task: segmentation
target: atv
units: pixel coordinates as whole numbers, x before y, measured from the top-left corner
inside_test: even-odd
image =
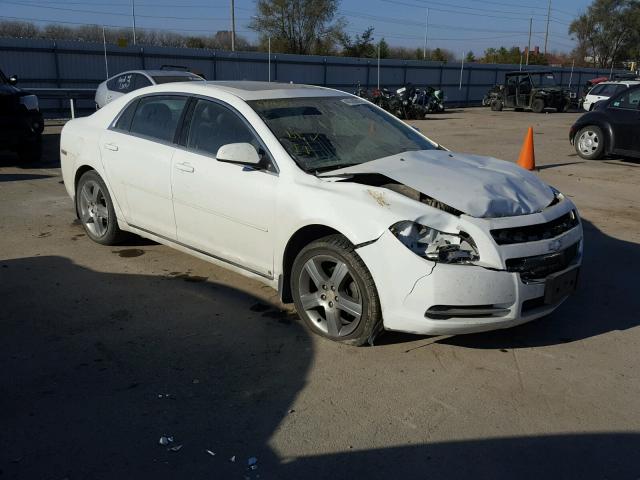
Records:
[[[557,85],[553,72],[547,71],[518,71],[506,73],[503,88],[491,101],[491,110],[500,111],[504,108],[513,108],[517,110],[530,110],[536,113],[541,113],[547,109],[554,109],[559,112],[565,112],[571,103],[570,92]]]

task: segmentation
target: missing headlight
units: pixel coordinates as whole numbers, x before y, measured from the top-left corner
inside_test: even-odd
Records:
[[[464,232],[457,234],[446,233],[411,221],[402,221],[393,225],[390,230],[403,244],[417,255],[435,262],[458,264],[472,263],[480,259],[476,244],[470,236]]]

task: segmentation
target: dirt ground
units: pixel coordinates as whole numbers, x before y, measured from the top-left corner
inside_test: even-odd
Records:
[[[534,126],[538,175],[571,197],[579,208],[585,227],[585,256],[579,291],[549,317],[506,331],[446,338],[385,333],[374,347],[356,348],[331,343],[308,333],[296,318],[277,304],[274,291],[192,257],[142,239],[115,248],[92,244],[74,219],[73,208],[61,182],[57,153],[59,125],[46,127],[46,156],[41,164],[20,167],[13,156],[0,154],[0,479],[192,479],[519,478],[637,479],[640,475],[640,296],[637,292],[640,267],[640,162],[616,158],[590,163],[577,157],[566,136],[578,114],[537,114],[470,109],[454,110],[413,124],[450,149],[516,160],[527,126]],[[173,435],[177,452],[157,443],[162,435]],[[248,469],[248,458],[257,457],[257,470]]]

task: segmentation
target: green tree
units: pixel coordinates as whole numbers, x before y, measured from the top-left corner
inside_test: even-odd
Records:
[[[471,63],[476,62],[476,58],[473,52],[474,51],[468,51],[465,57],[465,63]]]
[[[374,43],[373,33],[374,29],[373,27],[369,27],[362,33],[356,36],[352,39],[347,33],[340,33],[339,40],[343,48],[342,54],[345,56],[371,58],[377,56],[377,52]]]
[[[261,35],[261,44],[265,44],[267,39],[271,38],[272,49],[285,53],[307,54],[320,53],[334,45],[338,35],[343,29],[343,21],[335,19],[339,4],[339,0],[257,0],[256,6],[257,12],[249,27]]]
[[[578,43],[577,52],[586,53],[587,60],[595,67],[608,68],[617,60],[628,59],[640,41],[640,3],[636,0],[594,0],[585,13],[580,16],[572,22],[569,28],[569,33],[575,36]]]
[[[390,54],[390,48],[388,44],[383,37],[378,43],[377,45],[377,49],[379,53],[380,58],[389,58]]]

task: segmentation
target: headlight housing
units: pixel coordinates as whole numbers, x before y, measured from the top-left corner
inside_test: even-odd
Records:
[[[417,255],[434,262],[454,264],[467,264],[479,260],[479,255],[476,244],[470,236],[464,232],[453,234],[443,232],[412,221],[402,221],[393,225],[390,230],[398,240]]]
[[[38,110],[39,106],[39,104],[38,99],[36,95],[25,95],[20,97],[19,96],[20,103],[25,106],[26,109],[30,111]]]

